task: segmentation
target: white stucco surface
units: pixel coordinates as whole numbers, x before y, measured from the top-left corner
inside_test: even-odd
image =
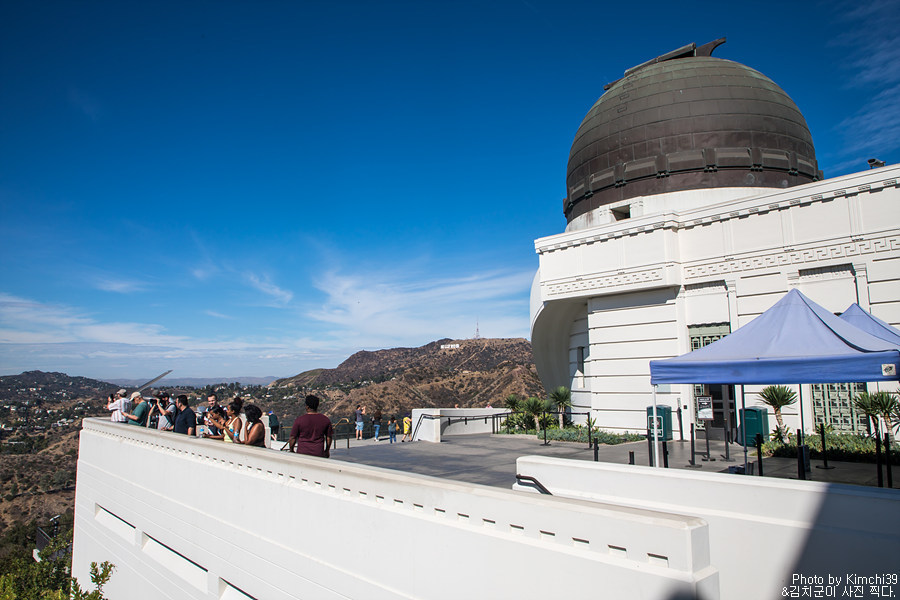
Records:
[[[499,422],[489,416],[509,413],[507,409],[491,408],[431,408],[429,409],[413,409],[412,414],[412,427],[415,441],[440,442],[443,436],[495,433],[494,428],[499,426]]]
[[[781,598],[783,589],[790,586],[794,575],[845,577],[847,573],[867,576],[886,573],[897,574],[897,558],[900,554],[900,490],[883,489],[805,481],[798,481],[604,463],[598,463],[531,456],[518,458],[517,472],[536,478],[556,496],[607,502],[700,517],[709,524],[711,563],[719,570],[722,598]],[[516,484],[515,488],[530,491],[534,489]],[[841,597],[840,588],[836,595],[820,597]]]
[[[425,599],[578,597],[584,594],[586,582],[594,582],[592,597],[665,599],[684,596],[719,599],[717,571],[709,566],[707,525],[697,518],[577,500],[545,497],[256,448],[242,447],[86,418],[81,437],[76,495],[73,575],[87,583],[90,561],[111,561],[117,569],[106,589],[107,597],[146,600],[194,598],[320,599],[337,598],[421,598]],[[530,564],[541,567],[540,578],[522,571]]]
[[[832,311],[839,313],[854,302],[896,327],[900,319],[900,166],[890,166],[781,190],[735,189],[678,192],[633,200],[640,208],[621,221],[596,219],[591,227],[580,226],[535,241],[540,264],[531,294],[532,347],[538,372],[547,390],[563,385],[572,388],[574,405],[591,410],[602,428],[613,430],[643,430],[645,407],[650,404],[649,361],[683,354],[690,350],[689,327],[725,324],[734,332],[767,309],[794,287]],[[659,395],[659,403],[685,408],[685,425],[694,422],[693,389],[688,385],[676,385]],[[810,386],[804,386],[804,429],[814,427]],[[797,408],[785,411],[788,428],[801,427]],[[578,352],[584,355],[584,368],[579,371]],[[755,396],[748,395],[748,406],[755,403]]]

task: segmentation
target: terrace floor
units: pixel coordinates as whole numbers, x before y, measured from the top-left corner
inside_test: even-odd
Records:
[[[516,458],[529,455],[593,461],[593,451],[582,443],[552,441],[548,446],[532,435],[479,434],[462,436],[447,436],[442,443],[412,442],[389,444],[386,437],[377,442],[372,439],[357,441],[338,440],[337,447],[332,450],[332,459],[381,467],[490,486],[509,488],[515,483]],[[878,485],[875,464],[828,461],[831,469],[822,469],[822,460],[811,460],[811,480],[815,481],[873,486]],[[710,440],[710,454],[715,461],[701,461],[701,454],[696,454],[697,471],[728,472],[730,468],[744,465],[743,447],[732,443],[729,449],[731,462],[725,462],[725,442]],[[629,463],[629,452],[634,452],[636,465],[648,465],[649,448],[647,442],[635,442],[612,446],[599,446],[598,461],[621,464]],[[797,460],[785,458],[765,458],[763,464],[765,477],[797,478]],[[670,468],[687,468],[691,457],[689,442],[676,442],[668,442]],[[754,448],[748,452],[748,462],[756,463],[756,453]],[[900,479],[900,468],[895,468],[895,475]],[[900,481],[894,481],[894,488],[900,488]],[[705,443],[696,451],[705,450]]]

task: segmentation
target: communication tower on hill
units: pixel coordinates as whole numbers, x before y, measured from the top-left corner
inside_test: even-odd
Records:
[[[476,331],[473,339],[481,339],[479,328],[479,323],[477,319],[476,322]]]

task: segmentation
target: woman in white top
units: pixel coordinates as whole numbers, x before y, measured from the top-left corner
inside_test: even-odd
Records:
[[[243,422],[240,416],[243,402],[240,398],[236,398],[226,406],[226,418],[224,419],[218,415],[213,416],[213,423],[224,433],[223,441],[227,443],[241,443],[241,439],[243,435]]]

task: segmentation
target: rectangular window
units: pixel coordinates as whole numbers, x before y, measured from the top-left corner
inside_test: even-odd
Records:
[[[614,221],[619,221],[631,218],[630,205],[625,205],[609,209]]]

